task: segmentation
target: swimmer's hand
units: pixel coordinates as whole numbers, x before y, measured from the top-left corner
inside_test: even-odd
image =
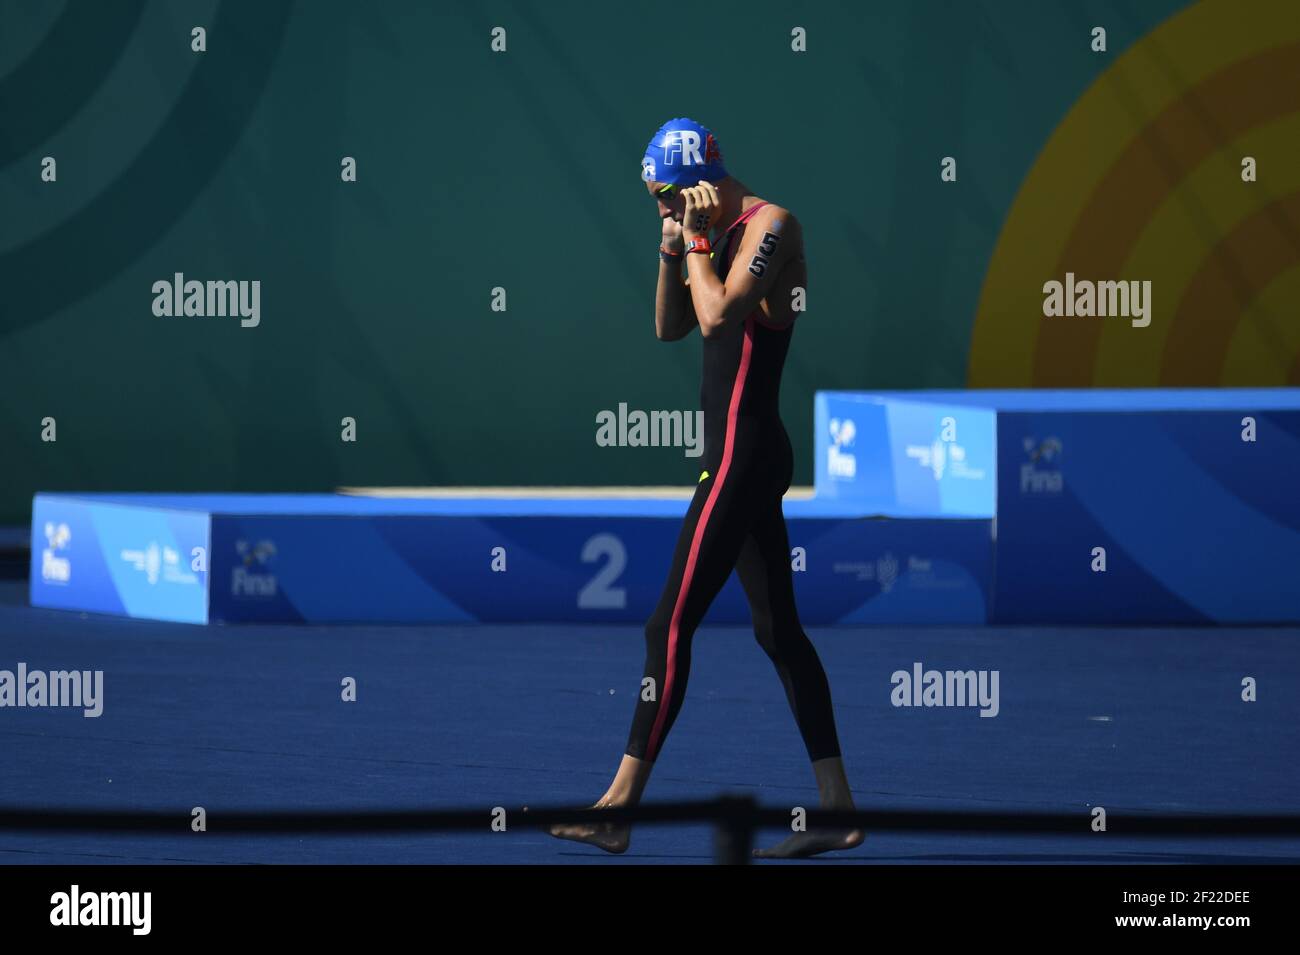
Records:
[[[682,224],[671,218],[667,218],[663,220],[662,241],[662,247],[670,252],[680,253],[684,251],[685,244],[682,234]]]
[[[681,194],[685,200],[685,209],[682,225],[684,239],[688,243],[698,237],[707,237],[711,227],[715,222],[720,205],[720,200],[717,189],[712,183],[700,181],[698,185],[681,190]]]

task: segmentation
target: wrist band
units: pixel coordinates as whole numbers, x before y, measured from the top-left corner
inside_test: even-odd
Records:
[[[683,253],[679,252],[673,252],[661,246],[659,250],[661,260],[670,264],[679,263],[683,257]]]

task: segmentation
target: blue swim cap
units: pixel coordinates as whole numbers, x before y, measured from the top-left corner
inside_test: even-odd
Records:
[[[642,180],[678,185],[696,185],[700,180],[716,182],[727,177],[719,147],[711,132],[704,126],[687,118],[678,118],[667,121],[656,133],[647,147],[642,163]]]

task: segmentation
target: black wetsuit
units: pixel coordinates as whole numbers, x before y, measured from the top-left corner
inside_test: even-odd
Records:
[[[638,700],[626,754],[654,761],[685,697],[693,634],[709,606],[735,568],[746,593],[758,642],[774,663],[812,761],[840,755],[827,679],[817,654],[799,622],[794,601],[790,547],[780,502],[792,479],[793,461],[790,442],[779,416],[779,382],[794,326],[778,329],[764,324],[761,309],[703,341],[704,476],[698,485],[678,539],[667,584],[647,627],[645,676],[653,679],[654,700]],[[724,280],[747,221],[765,203],[758,203],[738,219],[719,242],[713,261]]]

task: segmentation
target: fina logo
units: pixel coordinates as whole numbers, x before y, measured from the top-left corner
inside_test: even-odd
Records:
[[[942,478],[945,470],[947,455],[944,443],[937,440],[930,446],[908,445],[905,452],[908,457],[917,459],[920,465],[931,470],[936,481]]]
[[[980,480],[986,475],[984,469],[971,467],[967,462],[966,448],[957,443],[957,420],[949,415],[941,419],[939,437],[929,445],[907,445],[906,450],[907,457],[916,459],[921,467],[931,470],[936,481],[941,480],[946,472],[953,478]]]
[[[1063,489],[1063,479],[1058,460],[1062,452],[1062,443],[1057,437],[1050,437],[1039,443],[1032,437],[1025,437],[1022,443],[1029,460],[1022,464],[1020,471],[1020,491],[1022,495],[1033,494],[1059,495]]]
[[[844,419],[832,418],[829,423],[829,430],[832,444],[828,449],[827,470],[830,478],[852,480],[856,475],[856,456],[843,450],[844,448],[853,447],[857,427],[852,419]]]
[[[52,522],[45,522],[44,533],[47,539],[47,547],[43,549],[41,572],[43,581],[62,584],[70,582],[70,559],[56,556],[56,552],[62,551],[69,546],[71,535],[68,523],[61,523],[56,525]]]
[[[274,574],[259,571],[267,566],[276,553],[275,544],[269,540],[262,540],[251,546],[247,540],[236,540],[235,546],[241,562],[232,569],[231,596],[261,598],[274,597],[277,592],[277,580]]]
[[[122,550],[120,555],[122,560],[132,565],[135,570],[144,572],[149,585],[156,585],[162,564],[162,551],[156,541],[151,541],[147,547],[141,550]]]
[[[166,583],[197,584],[197,577],[181,567],[179,551],[169,546],[160,546],[157,541],[151,541],[146,548],[139,550],[124,550],[120,552],[121,559],[132,565],[133,569],[144,572],[149,585],[156,585],[161,577]]]
[[[899,571],[899,562],[889,551],[876,561],[876,580],[880,585],[882,593],[889,593],[897,580]]]

